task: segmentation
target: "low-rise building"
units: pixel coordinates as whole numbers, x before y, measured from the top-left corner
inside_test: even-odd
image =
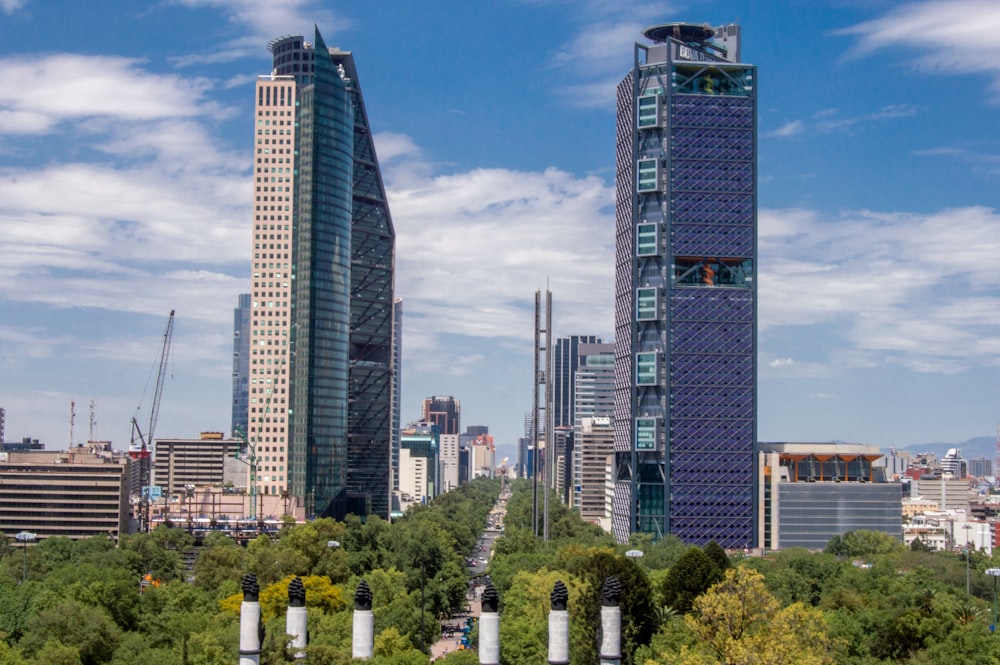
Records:
[[[129,461],[128,456],[116,454],[108,449],[80,446],[67,451],[24,451],[0,453],[0,531],[9,536],[24,531],[34,534],[38,540],[58,535],[76,539],[102,535],[117,540],[121,533],[127,531],[129,508],[127,477]]]
[[[187,487],[224,485],[226,460],[235,458],[243,446],[242,441],[235,439],[225,439],[221,433],[204,431],[199,439],[157,439],[154,452],[152,485],[159,487],[162,494],[172,500],[176,500],[184,496]],[[271,453],[258,454],[258,474],[271,465]],[[279,460],[276,454],[273,463],[285,464],[284,456]]]
[[[759,448],[758,518],[759,542],[765,549],[783,549],[799,547],[815,550],[824,549],[832,537],[856,530],[880,531],[902,539],[902,488],[899,482],[887,482],[883,467],[875,464],[882,456],[877,446],[858,444],[800,443],[760,443]]]

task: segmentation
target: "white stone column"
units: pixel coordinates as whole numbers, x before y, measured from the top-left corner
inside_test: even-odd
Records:
[[[366,580],[360,580],[355,593],[355,609],[353,614],[352,637],[352,658],[369,660],[373,654],[373,635],[374,621],[372,609],[372,595]]]
[[[621,658],[621,612],[619,604],[621,590],[621,586],[618,580],[613,576],[606,579],[602,593],[601,621],[600,660],[601,665],[619,665]]]
[[[239,665],[259,665],[260,659],[260,649],[263,636],[263,626],[261,622],[261,610],[259,600],[259,586],[254,573],[244,575],[241,586],[245,597],[241,605],[240,622]]]
[[[296,660],[304,660],[306,656],[305,649],[308,639],[307,630],[307,611],[305,606],[306,594],[304,586],[300,577],[295,577],[290,583],[288,589],[289,603],[286,618],[286,634],[293,636],[288,645]]]
[[[499,665],[500,659],[499,627],[500,621],[498,610],[499,600],[497,592],[491,582],[487,582],[486,586],[482,594],[481,603],[482,610],[479,619],[479,645],[478,649],[480,665]]]
[[[569,614],[567,610],[568,600],[568,591],[563,581],[556,581],[550,597],[550,603],[548,642],[548,665],[569,665]]]

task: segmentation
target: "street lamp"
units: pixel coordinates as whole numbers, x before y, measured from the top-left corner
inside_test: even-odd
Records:
[[[970,546],[969,535],[968,533],[972,526],[964,523],[963,528],[966,532],[965,554],[966,562],[966,592],[968,596],[970,593]]]
[[[986,575],[993,577],[994,582],[993,597],[993,623],[989,626],[991,633],[995,630],[998,619],[997,618],[997,578],[1000,577],[1000,568],[990,568],[985,571]]]
[[[24,531],[15,534],[15,539],[22,543],[22,576],[21,585],[26,581],[26,547],[29,542],[34,542],[36,539],[36,534]]]

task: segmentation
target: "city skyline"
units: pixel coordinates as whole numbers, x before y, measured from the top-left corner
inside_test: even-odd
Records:
[[[955,442],[996,432],[1000,389],[1000,281],[990,264],[1000,243],[1000,146],[987,129],[1000,101],[1000,9],[980,2],[856,3],[637,3],[624,9],[596,2],[516,1],[474,10],[454,1],[426,7],[339,7],[332,12],[305,0],[258,8],[220,0],[85,8],[72,4],[6,0],[0,4],[5,43],[0,52],[0,221],[3,225],[0,352],[7,439],[33,436],[55,450],[69,442],[69,404],[76,401],[75,443],[87,438],[87,403],[96,400],[96,436],[124,449],[137,403],[148,413],[154,367],[167,314],[177,308],[171,366],[157,430],[164,437],[195,437],[200,430],[228,430],[230,418],[232,309],[247,287],[253,82],[271,61],[263,45],[278,34],[309,34],[318,23],[328,44],[351,50],[362,63],[366,100],[397,233],[397,294],[404,304],[401,420],[414,420],[426,395],[453,395],[462,401],[465,422],[488,424],[503,455],[511,455],[531,404],[532,291],[546,284],[553,291],[553,337],[589,334],[612,340],[614,85],[630,67],[631,46],[647,25],[672,21],[740,22],[744,32],[744,56],[759,72],[759,438],[763,440],[845,440],[888,446],[935,441]]]

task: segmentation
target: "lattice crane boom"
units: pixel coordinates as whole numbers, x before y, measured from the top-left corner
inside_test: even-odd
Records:
[[[144,437],[136,417],[132,417],[133,435],[133,445],[137,436],[141,445],[139,453],[140,477],[140,490],[141,494],[139,515],[141,532],[148,532],[150,527],[151,457],[154,440],[153,437],[163,390],[172,339],[173,326],[175,311],[171,309],[163,338],[163,342],[161,347],[158,371],[151,408],[148,428]]]
[[[173,327],[175,311],[171,310],[168,318],[168,322],[164,333],[157,379],[155,385],[153,398],[150,415],[149,425],[147,431],[147,441],[151,447],[153,443],[154,432],[158,414],[171,347]]]

